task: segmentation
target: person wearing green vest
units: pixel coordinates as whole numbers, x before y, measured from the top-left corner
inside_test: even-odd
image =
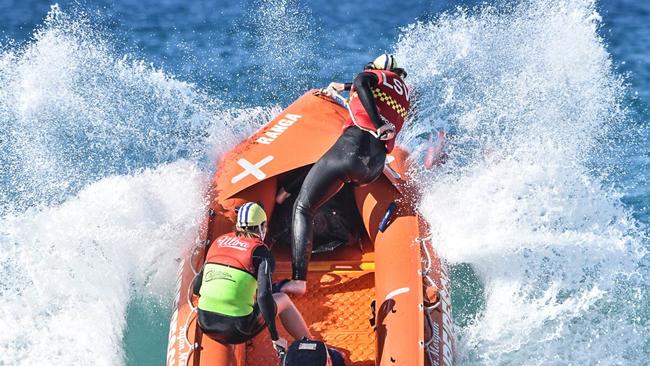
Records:
[[[239,207],[235,232],[222,235],[213,242],[208,250],[204,267],[195,280],[193,287],[194,293],[199,296],[198,309],[198,324],[205,334],[221,343],[230,344],[237,344],[245,342],[253,338],[267,326],[275,349],[279,351],[287,349],[287,341],[279,336],[276,328],[275,319],[277,313],[286,329],[294,339],[311,338],[310,331],[298,309],[286,293],[282,292],[272,293],[272,278],[275,262],[270,250],[263,241],[266,231],[266,214],[261,206],[251,201]]]

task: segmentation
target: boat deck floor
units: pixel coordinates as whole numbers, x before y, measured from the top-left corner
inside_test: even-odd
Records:
[[[340,351],[346,357],[346,365],[363,366],[374,365],[375,351],[375,334],[370,322],[372,316],[371,303],[375,297],[374,264],[372,251],[363,254],[356,248],[343,248],[335,251],[335,255],[320,254],[313,257],[308,278],[308,287],[307,294],[303,296],[291,296],[294,302],[300,310],[312,333],[316,338],[324,340],[328,345]],[[268,332],[264,331],[246,346],[246,365],[277,365],[277,358],[271,344]],[[275,251],[278,262],[276,268],[276,280],[290,277],[290,263],[284,255]],[[291,338],[278,321],[278,327],[282,336],[291,342]]]

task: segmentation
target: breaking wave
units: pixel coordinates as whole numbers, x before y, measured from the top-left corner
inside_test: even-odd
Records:
[[[510,6],[461,9],[440,15],[434,21],[417,23],[404,28],[396,47],[397,54],[408,61],[409,78],[417,90],[416,115],[404,142],[415,147],[419,142],[417,136],[438,126],[451,130],[448,164],[437,174],[419,173],[426,178],[420,209],[432,226],[432,234],[439,253],[457,269],[452,277],[453,290],[466,296],[454,298],[454,311],[465,318],[457,320],[462,364],[642,364],[648,357],[648,304],[646,241],[644,231],[620,202],[621,193],[603,182],[615,143],[612,137],[627,119],[624,106],[624,80],[613,71],[612,61],[598,32],[601,19],[592,1],[532,1]],[[473,275],[481,282],[471,295],[463,287]]]
[[[423,139],[435,127],[449,130],[448,163],[436,172],[418,171],[423,197],[419,208],[430,223],[438,252],[451,263],[454,307],[461,364],[643,364],[650,353],[645,229],[620,202],[622,193],[606,180],[617,144],[627,143],[613,138],[628,118],[624,107],[625,81],[613,71],[612,60],[599,34],[600,18],[593,1],[542,0],[453,11],[404,27],[394,49],[409,73],[416,97],[415,114],[400,139],[420,159]],[[221,154],[277,112],[278,108],[237,108],[132,56],[118,53],[111,36],[93,26],[85,14],[68,15],[54,6],[43,24],[25,44],[3,44],[0,48],[0,241],[0,320],[5,329],[0,336],[0,364],[123,364],[128,352],[129,307],[145,311],[152,303],[167,312],[181,243],[191,243],[203,214],[205,190],[215,161]],[[301,90],[313,86],[307,76],[316,63],[316,29],[311,28],[310,14],[293,1],[262,1],[247,25],[259,29],[253,46],[259,54],[284,53],[283,64],[269,64],[264,91],[273,97],[275,76]],[[268,18],[278,24],[278,28],[263,29]]]
[[[0,321],[4,327],[0,340],[0,364],[84,364],[113,365],[125,363],[123,338],[127,325],[127,309],[160,308],[167,319],[178,256],[194,238],[205,207],[204,193],[217,157],[277,112],[278,108],[232,108],[212,98],[193,85],[182,81],[129,55],[118,55],[109,36],[94,28],[87,17],[79,13],[73,17],[53,6],[44,23],[24,45],[7,44],[0,47],[0,167]]]

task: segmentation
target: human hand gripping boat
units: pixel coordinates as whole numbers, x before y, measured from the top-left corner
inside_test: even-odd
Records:
[[[388,154],[383,174],[372,183],[362,186],[347,185],[316,213],[314,220],[314,246],[307,276],[307,295],[291,297],[302,314],[314,338],[322,340],[344,356],[346,365],[393,365],[416,366],[453,365],[455,346],[452,319],[449,280],[446,265],[437,255],[430,242],[427,223],[416,211],[418,195],[408,176],[408,153],[398,146]],[[198,299],[191,286],[202,269],[208,248],[221,235],[231,232],[237,218],[237,208],[248,202],[256,202],[264,208],[269,224],[265,240],[275,258],[274,281],[289,278],[292,274],[290,241],[294,195],[287,194],[298,189],[308,170],[336,141],[348,115],[345,105],[316,89],[303,95],[276,117],[225,155],[220,161],[208,193],[209,205],[197,241],[180,262],[168,343],[167,365],[265,366],[278,365],[279,361],[268,332],[263,331],[251,340],[237,345],[222,344],[206,335],[197,324]],[[281,338],[291,339],[285,330],[278,326]]]

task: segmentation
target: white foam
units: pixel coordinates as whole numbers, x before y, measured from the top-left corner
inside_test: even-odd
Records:
[[[4,122],[1,129],[4,137],[0,142],[0,162],[3,167],[0,176],[3,186],[0,205],[23,209],[33,204],[60,202],[89,183],[108,175],[128,173],[134,169],[154,166],[181,158],[199,159],[203,157],[208,129],[215,125],[226,126],[229,112],[222,102],[208,96],[192,84],[177,80],[172,76],[131,56],[115,54],[110,36],[97,31],[82,13],[72,17],[54,6],[42,27],[35,32],[32,40],[20,46],[3,47],[0,56],[0,79],[4,83],[0,95],[0,117]],[[219,134],[229,134],[233,128],[226,127]]]
[[[591,169],[608,143],[606,134],[625,118],[619,103],[624,91],[622,80],[611,71],[611,59],[596,32],[600,19],[591,1],[532,1],[508,8],[484,8],[448,13],[429,23],[417,23],[404,30],[396,50],[417,92],[417,112],[401,139],[413,147],[421,143],[416,135],[442,125],[450,131],[448,165],[433,176],[420,172],[424,196],[420,209],[431,223],[438,250],[453,263],[470,262],[485,286],[484,304],[460,304],[469,309],[483,309],[471,325],[459,329],[461,361],[466,364],[642,364],[646,357],[642,350],[649,330],[639,315],[647,305],[640,230],[619,201],[619,193],[603,185],[598,170]],[[0,208],[19,201],[16,209],[0,220],[0,364],[123,364],[122,336],[127,305],[133,295],[168,300],[180,247],[192,241],[204,208],[203,193],[209,174],[196,166],[211,166],[221,153],[277,112],[277,108],[228,109],[195,88],[131,57],[115,57],[109,42],[82,19],[72,20],[55,8],[33,41],[23,47],[3,49],[0,59],[0,117],[17,128],[0,131],[13,139],[0,142],[3,188]],[[293,13],[293,1],[276,13],[295,15],[297,35],[304,18]],[[259,47],[269,47],[272,37],[260,39]]]
[[[165,72],[127,56],[117,56],[108,37],[96,31],[81,13],[72,18],[55,6],[32,41],[20,46],[3,47],[0,56],[0,119],[1,181],[0,206],[0,328],[0,365],[82,364],[113,365],[124,363],[123,335],[128,304],[134,299],[170,307],[178,259],[195,238],[205,208],[204,193],[217,159],[238,141],[280,110],[276,108],[235,109],[211,98],[191,84],[176,80]]]
[[[470,263],[481,279],[485,290],[483,304],[460,304],[465,312],[477,311],[475,322],[458,330],[462,364],[513,364],[540,365],[591,364],[641,364],[648,358],[643,349],[648,329],[639,316],[648,304],[644,297],[642,232],[620,202],[620,194],[602,184],[598,157],[613,143],[606,136],[626,119],[620,103],[624,94],[623,81],[612,70],[611,59],[597,33],[600,18],[592,1],[530,1],[507,7],[496,8],[488,6],[444,14],[430,23],[418,23],[404,29],[396,50],[409,72],[409,79],[417,90],[417,111],[404,140],[413,146],[422,142],[413,136],[442,124],[450,131],[448,165],[436,174],[419,173],[424,181],[421,211],[431,224],[437,250],[452,263]]]
[[[2,288],[0,307],[3,331],[0,337],[0,365],[70,364],[114,365],[123,363],[121,341],[125,323],[125,314],[131,290],[135,290],[142,296],[169,297],[180,250],[194,239],[204,208],[203,200],[207,177],[192,162],[181,161],[134,175],[109,177],[91,185],[60,206],[40,210],[31,209],[19,215],[6,217],[0,223],[1,240]]]

